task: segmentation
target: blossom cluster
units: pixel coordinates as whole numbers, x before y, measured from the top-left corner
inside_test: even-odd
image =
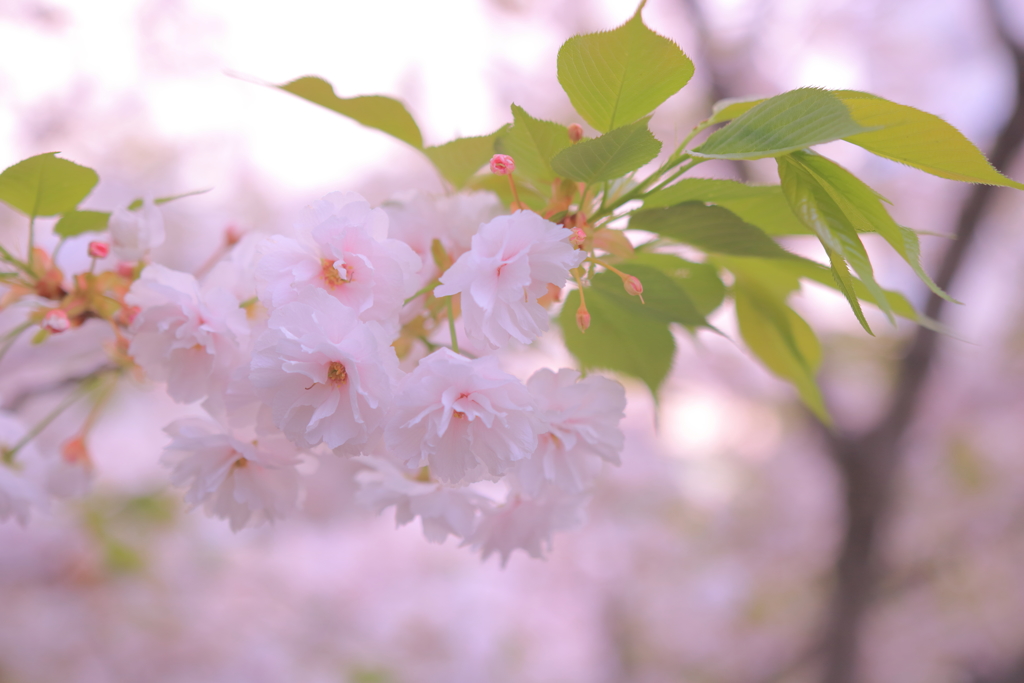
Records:
[[[307,207],[291,234],[237,239],[214,266],[198,276],[146,261],[146,252],[164,236],[157,207],[114,217],[112,229],[117,254],[137,262],[122,301],[131,321],[124,326],[125,356],[180,403],[200,403],[205,415],[173,421],[163,458],[173,484],[185,489],[185,502],[228,521],[233,530],[281,519],[300,508],[309,478],[338,476],[339,468],[321,465],[325,459],[350,459],[357,501],[378,512],[394,506],[398,525],[419,518],[428,541],[441,542],[451,535],[489,555],[497,552],[504,563],[517,547],[538,558],[550,546],[552,533],[578,523],[592,483],[605,462],[616,464],[623,445],[624,388],[613,380],[568,369],[540,369],[525,382],[502,369],[496,352],[515,342],[529,344],[548,328],[547,302],[566,285],[587,254],[571,242],[572,231],[527,210],[501,216],[497,198],[485,192],[444,198],[413,196],[375,208],[355,193],[333,193]],[[14,487],[0,485],[0,516],[27,517],[30,501]],[[353,482],[337,482],[337,491],[351,490]],[[461,335],[454,323],[461,313]]]

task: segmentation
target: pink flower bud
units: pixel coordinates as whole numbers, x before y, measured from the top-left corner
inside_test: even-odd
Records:
[[[575,249],[581,249],[587,237],[586,233],[580,227],[574,227],[569,238],[569,241]]]
[[[582,126],[577,123],[572,123],[567,128],[568,136],[573,143],[579,142],[583,138],[584,132]]]
[[[238,227],[232,224],[227,226],[224,237],[226,246],[233,246],[239,242],[244,235],[244,232]]]
[[[515,169],[515,163],[512,157],[504,154],[495,154],[490,161],[490,169],[492,173],[502,175],[510,175]]]
[[[576,323],[582,334],[589,328],[591,321],[591,316],[583,303],[582,302],[576,313]]]
[[[88,245],[88,255],[93,258],[101,259],[107,257],[110,251],[110,245],[108,242],[98,241],[91,241]]]
[[[44,316],[41,325],[44,329],[54,334],[63,332],[69,329],[71,325],[70,321],[65,311],[61,309],[50,309]]]
[[[641,301],[643,301],[642,293],[643,291],[643,287],[641,282],[636,276],[629,275],[622,278],[624,289],[631,295],[640,297]]]
[[[133,278],[135,271],[135,265],[131,263],[122,262],[117,265],[116,272],[123,277],[128,278]]]

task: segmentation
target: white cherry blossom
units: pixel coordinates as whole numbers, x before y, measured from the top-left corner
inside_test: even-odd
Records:
[[[415,370],[402,379],[397,390],[394,411],[388,423],[385,436],[389,452],[411,469],[429,465],[432,476],[443,483],[455,484],[502,476],[516,461],[530,456],[538,445],[532,397],[520,381],[500,369],[494,356],[470,360],[447,349],[441,349],[422,359]]]
[[[397,357],[383,328],[377,322],[361,322],[356,311],[346,306],[323,290],[310,288],[304,291],[297,300],[272,310],[267,329],[256,342],[249,378],[256,395],[270,407],[275,424],[297,445],[310,448],[322,442],[331,448],[354,454],[378,437],[391,404],[393,385],[399,373]]]
[[[500,216],[483,225],[473,238],[471,249],[460,257],[440,278],[442,284],[433,291],[436,296],[449,296],[460,292],[465,330],[470,337],[484,341],[494,348],[502,347],[512,338],[528,344],[548,328],[548,313],[536,300],[546,293],[549,284],[562,288],[570,276],[570,269],[577,267],[586,256],[585,252],[573,248],[568,241],[571,231],[548,221],[531,211],[518,211],[509,216]]]

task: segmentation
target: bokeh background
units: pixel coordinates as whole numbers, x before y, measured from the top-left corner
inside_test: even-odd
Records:
[[[35,517],[27,528],[0,524],[0,683],[202,682],[695,683],[1012,683],[1024,680],[1024,198],[1011,190],[986,191],[924,175],[840,142],[820,148],[893,201],[898,222],[939,236],[924,238],[925,263],[965,306],[937,306],[906,266],[876,248],[878,278],[942,319],[952,334],[939,337],[872,318],[878,337],[864,335],[840,297],[807,285],[795,304],[820,332],[827,352],[821,379],[838,427],[831,435],[816,425],[783,384],[770,376],[728,337],[678,335],[679,356],[658,408],[640,386],[629,385],[624,464],[603,477],[584,528],[558,536],[547,561],[515,555],[505,570],[453,545],[428,545],[415,525],[395,530],[392,516],[371,517],[351,506],[348,491],[313,487],[303,516],[233,535],[224,524],[185,510],[157,462],[167,421],[188,412],[145,383],[124,383],[89,438],[96,478],[90,493]],[[168,241],[156,258],[176,268],[195,269],[215,252],[227,228],[271,233],[289,224],[300,207],[332,190],[355,190],[377,203],[405,189],[442,190],[427,161],[401,143],[264,85],[315,73],[331,81],[341,96],[378,93],[400,97],[417,117],[429,145],[491,131],[510,120],[509,103],[565,124],[577,119],[555,79],[556,49],[573,34],[615,27],[636,9],[630,0],[294,0],[290,3],[229,0],[0,0],[0,167],[48,150],[98,170],[102,180],[85,207],[108,210],[133,199],[210,188],[211,192],[167,205]],[[804,85],[861,89],[938,114],[961,129],[1014,178],[1024,180],[1019,150],[1024,131],[1024,6],[1013,0],[649,0],[645,23],[677,41],[697,64],[694,81],[658,111],[651,126],[664,142],[679,141],[719,97],[773,94]],[[75,375],[95,362],[87,338],[68,336],[39,349],[17,347],[0,366],[0,408],[44,415]],[[775,183],[773,164],[702,164],[700,174]],[[555,333],[507,361],[515,368],[567,361]],[[24,240],[24,219],[0,205],[0,240]],[[74,413],[41,434],[40,448],[55,448],[74,428]],[[713,321],[728,333],[734,329],[726,309]],[[794,240],[789,246],[814,257],[813,245]]]

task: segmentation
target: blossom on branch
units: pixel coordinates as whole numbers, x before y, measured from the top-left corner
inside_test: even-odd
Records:
[[[108,227],[111,237],[111,247],[116,257],[127,262],[136,262],[143,258],[148,251],[161,245],[165,239],[164,221],[160,210],[153,201],[147,199],[139,210],[131,210],[126,207],[118,208],[112,212],[108,222]]]
[[[528,211],[518,211],[509,216],[500,216],[483,225],[473,238],[471,249],[460,257],[440,278],[442,284],[433,291],[437,297],[461,293],[463,317],[467,336],[487,342],[492,348],[500,348],[512,338],[528,344],[548,328],[548,313],[536,300],[547,293],[549,284],[562,288],[570,276],[570,269],[577,267],[586,257],[586,253],[573,248],[569,241],[571,231]]]
[[[391,404],[393,386],[399,374],[397,355],[390,345],[391,339],[378,323],[360,321],[357,311],[344,305],[324,290],[311,288],[304,291],[297,300],[275,309],[270,316],[267,330],[257,340],[248,378],[256,394],[271,409],[274,422],[298,447],[313,447],[322,442],[332,449],[354,454],[378,435]]]
[[[437,480],[447,484],[461,484],[504,475],[516,461],[530,457],[537,445],[537,426],[534,414],[534,400],[521,382],[500,369],[494,356],[470,360],[447,349],[440,349],[420,361],[418,367],[399,382],[393,413],[386,427],[385,438],[390,454],[411,470],[426,466]]]

